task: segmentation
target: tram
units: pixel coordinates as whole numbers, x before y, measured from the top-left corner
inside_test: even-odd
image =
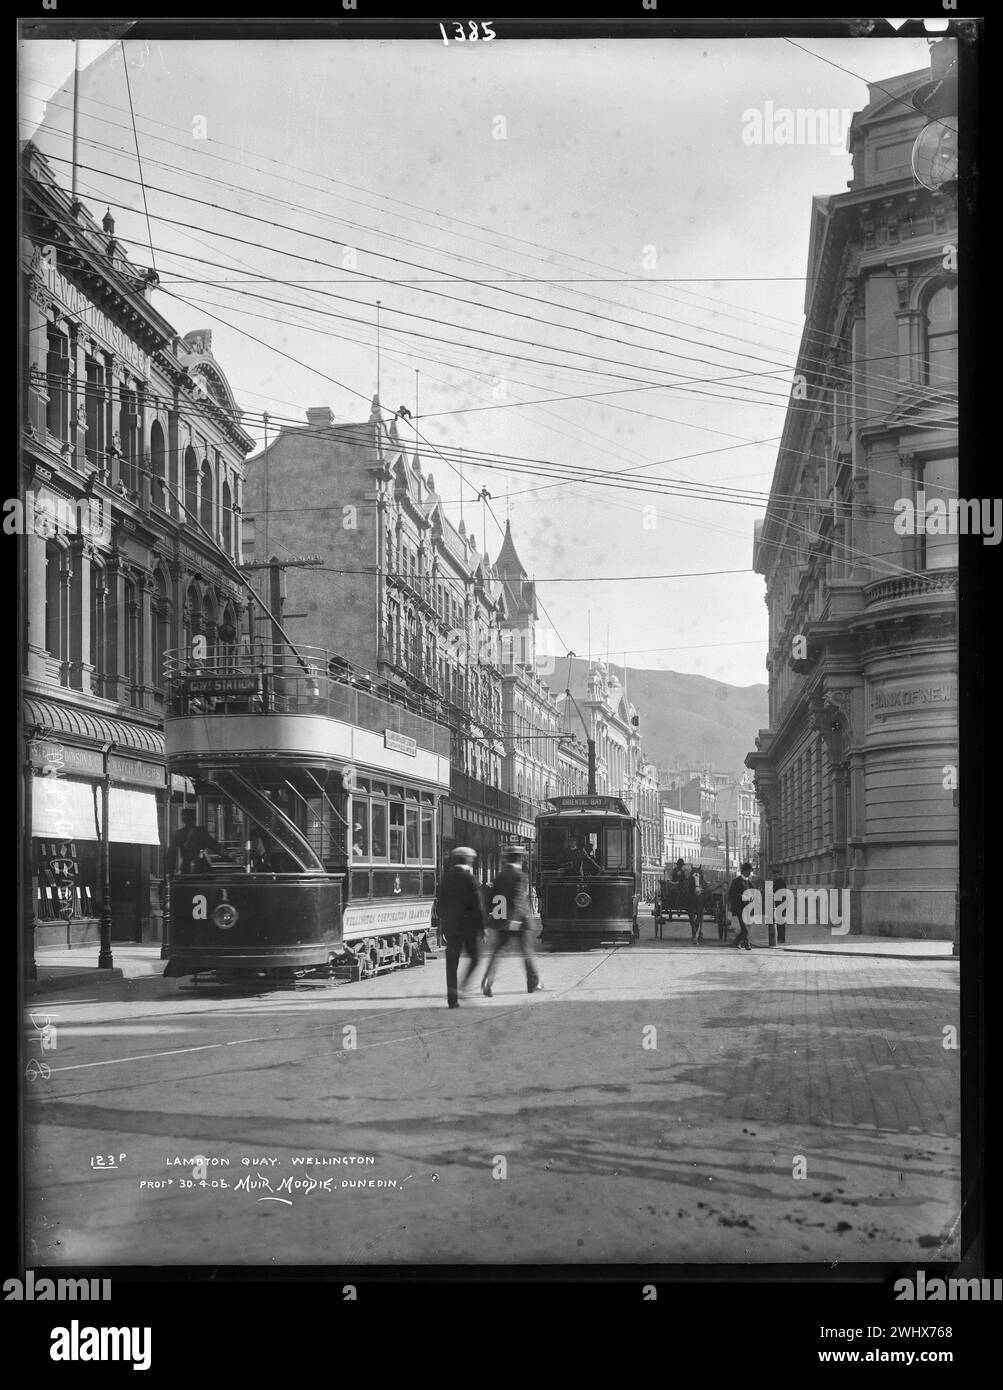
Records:
[[[207,652],[203,640],[197,658],[187,651],[166,653],[165,749],[169,771],[192,780],[203,822],[168,866],[164,974],[281,980],[337,974],[356,980],[390,968],[422,964],[431,944],[441,799],[449,790],[449,730],[396,701],[371,678],[323,650],[298,645],[288,650],[267,643]]]
[[[554,810],[536,818],[537,854],[537,882],[544,943],[569,948],[632,944],[638,933],[637,916],[641,879],[641,840],[639,824],[619,797],[598,795],[577,795],[549,798]]]

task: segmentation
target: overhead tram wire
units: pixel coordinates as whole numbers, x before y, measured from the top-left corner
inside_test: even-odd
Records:
[[[560,252],[555,248],[531,241],[504,230],[487,227],[450,214],[444,214],[441,210],[425,208],[385,193],[363,188],[312,170],[305,170],[273,158],[257,151],[251,151],[231,145],[223,141],[213,141],[223,148],[232,149],[240,154],[240,160],[232,160],[200,146],[198,152],[203,158],[211,158],[239,168],[246,173],[249,153],[254,157],[275,165],[282,173],[270,176],[266,170],[256,170],[266,176],[297,184],[314,192],[322,191],[314,185],[289,178],[289,169],[292,168],[330,185],[338,190],[344,187],[350,188],[384,204],[395,202],[403,206],[435,217],[442,221],[452,222],[459,226],[468,227],[529,246],[546,253],[546,257],[499,246],[497,242],[484,243],[504,252],[541,262],[550,266],[554,255],[561,255],[566,260],[595,265],[603,269],[616,269],[585,257]],[[748,322],[749,315],[763,319],[771,319],[785,328],[768,330],[774,332],[785,331],[786,327],[799,327],[794,321],[783,320],[743,305],[736,305],[704,295],[694,295],[695,298],[705,299],[711,307],[707,309],[660,293],[655,296],[670,302],[680,303],[685,307],[713,313],[721,317],[732,318],[736,316],[722,313],[722,306],[741,309],[745,317],[735,321]],[[724,277],[692,277],[693,282],[706,283],[715,281],[721,278],[731,283],[754,282],[763,279],[772,280],[777,277],[749,277],[728,276]],[[150,124],[182,134],[189,134],[186,130],[158,121],[154,118],[143,116],[139,118]],[[91,105],[98,106],[124,114],[123,108],[91,97],[84,97],[84,101]],[[636,277],[641,282],[650,283],[653,278],[658,282],[687,283],[687,277]],[[147,137],[191,153],[191,146],[151,134]],[[428,223],[417,223],[417,219],[404,213],[396,213],[391,210],[389,214],[432,230]],[[367,210],[385,214],[386,209],[362,203]],[[591,280],[598,283],[607,282],[595,277],[589,277],[582,283],[587,283]],[[69,109],[63,103],[48,102],[48,104],[64,109]],[[48,133],[63,133],[56,127],[47,127]],[[446,235],[455,236],[465,235],[444,230]],[[107,126],[118,123],[101,118]],[[620,280],[632,281],[633,277],[619,276]],[[345,195],[339,191],[336,196],[343,199]],[[652,312],[641,309],[634,312]],[[402,283],[391,281],[387,283]]]
[[[129,103],[129,108],[134,139],[140,186],[142,190],[143,202],[146,218],[150,249],[151,262],[152,268],[156,273],[156,264],[147,198],[146,184],[144,178],[135,117],[135,111],[132,98],[130,78],[124,40],[120,40],[120,45]]]
[[[432,451],[450,467],[462,457],[473,467],[556,479],[552,486],[586,482],[632,493],[638,492],[697,501],[723,501],[761,511],[769,501],[804,501],[800,494],[783,494],[676,478],[641,478],[627,470],[612,473],[602,468],[584,468],[578,464],[564,464],[538,457],[502,454],[437,443],[420,434],[420,444]],[[302,424],[296,419],[269,412],[269,424],[290,425],[300,437],[327,438],[326,432]],[[340,438],[363,447],[371,445],[371,436],[367,426],[338,426]],[[642,466],[666,465],[722,450],[711,450],[697,454],[652,461]],[[251,417],[252,412],[242,412],[241,421],[245,428],[261,428]],[[195,406],[192,412],[180,411],[182,418],[196,418],[203,413]],[[63,378],[43,373],[34,374],[56,382]],[[326,509],[306,506],[287,510],[313,511]],[[876,512],[894,513],[894,508],[877,508]],[[828,510],[828,503],[822,503],[820,510]],[[355,392],[363,401],[367,399],[363,393]],[[401,441],[401,449],[407,449],[407,441]]]
[[[295,208],[299,206],[289,200],[280,198],[275,195],[265,194],[262,195],[270,199],[270,201],[276,202],[284,206]],[[718,330],[710,328],[700,325],[701,331],[713,333],[717,336],[730,336],[735,337],[735,341],[743,341],[747,342],[752,341],[747,339],[740,339],[733,335],[727,335]],[[161,162],[159,162],[163,168],[178,170],[183,173],[186,177],[196,177],[198,176],[181,168],[181,166],[172,165]],[[425,247],[427,249],[433,249],[431,248],[427,248],[425,243],[415,242],[411,239],[393,237],[392,234],[383,233],[383,234],[392,236],[392,239],[403,240],[407,241],[410,244],[414,244]],[[105,145],[102,142],[91,140],[87,142],[96,147],[109,149],[114,151],[114,147]],[[328,214],[319,210],[314,210],[314,216],[331,218],[331,214]],[[658,330],[647,329],[640,325],[631,325],[640,331],[647,332],[654,332]],[[56,128],[54,128],[49,131],[53,134],[66,135],[66,132],[61,131]],[[830,346],[828,335],[814,335],[823,338],[827,346]],[[717,348],[716,345],[707,344],[714,350],[719,351],[727,351],[730,349],[725,349]],[[477,264],[484,264],[479,262],[475,262],[473,258],[460,256],[461,259],[465,259]],[[567,306],[563,305],[559,307],[575,312],[574,306]],[[595,298],[600,302],[613,302],[611,301],[604,301],[595,296],[589,296]],[[389,282],[392,283],[412,283],[407,281],[398,281],[396,282]],[[479,280],[471,283],[488,283],[482,280]],[[180,146],[176,146],[176,142],[169,142],[168,143],[180,148]],[[667,321],[676,321],[678,320],[673,320],[670,315]],[[649,312],[644,310],[635,310],[635,312]],[[685,326],[690,326],[697,327],[697,325],[693,325],[686,323]],[[609,321],[620,322],[622,321],[618,319]],[[381,283],[387,283],[385,282],[380,276]],[[224,185],[230,187],[234,187],[234,185]],[[444,279],[441,283],[447,283]],[[759,346],[767,346],[760,343]],[[108,124],[116,124],[114,123],[108,122]],[[890,380],[895,380],[892,378],[887,378]],[[376,229],[369,228],[371,231]],[[538,302],[547,302],[545,301],[535,301]],[[112,108],[116,110],[121,108]],[[341,219],[332,219],[336,221]],[[428,224],[419,224],[423,226]],[[667,317],[665,316],[656,316],[659,317]],[[105,103],[97,103],[101,105]],[[156,139],[160,137],[152,137]],[[233,161],[225,161],[229,163]],[[521,255],[525,253],[517,253]],[[491,306],[483,306],[487,308]],[[605,318],[609,316],[601,316]],[[686,322],[684,321],[678,321],[679,322]],[[59,105],[57,102],[55,105]],[[301,185],[306,187],[307,185]]]
[[[475,307],[491,313],[501,313],[558,328],[562,332],[574,332],[603,341],[612,341],[633,351],[647,351],[663,356],[679,357],[684,360],[693,361],[719,368],[727,368],[735,365],[680,353],[671,353],[666,350],[643,344],[632,343],[627,340],[595,332],[587,334],[585,330],[569,324],[558,324],[550,320],[493,305],[487,305],[438,291],[427,291],[463,304],[467,308]],[[195,202],[213,209],[227,215],[246,219],[327,243],[329,239],[322,235],[303,228],[299,228],[235,209],[175,190],[162,188],[156,185],[149,185],[151,189],[165,193],[169,196]],[[769,365],[778,366],[781,370],[777,372],[742,372],[741,377],[767,377],[781,375],[793,370],[793,366],[778,362],[774,359],[760,358],[748,353],[739,354],[736,349],[721,347],[684,336],[641,327],[637,331],[654,333],[720,353],[743,356],[754,361],[761,361]],[[309,257],[301,257],[299,253],[272,246],[267,248],[261,243],[257,243],[225,233],[210,230],[210,235],[218,236],[228,240],[238,241],[285,255],[319,264],[331,264]],[[595,353],[584,353],[577,349],[555,345],[532,342],[528,345],[539,347],[549,352],[562,352],[569,355],[586,356],[594,361]],[[91,172],[123,182],[130,183],[137,182],[127,176],[87,165],[80,165]],[[359,302],[353,298],[330,291],[312,290],[316,295],[346,300],[354,305]],[[442,319],[403,310],[392,310],[392,312],[415,318],[441,323]],[[494,337],[509,338],[510,336],[494,330],[468,328],[467,331]],[[364,248],[357,248],[369,255],[396,261],[402,259]],[[608,359],[620,365],[630,366],[636,370],[646,370],[639,363],[627,363],[620,359]],[[593,317],[608,318],[608,316],[591,314],[591,311],[580,310],[561,305],[562,310],[589,314]],[[158,215],[157,220],[181,226],[188,226],[179,220]],[[475,284],[480,283],[467,277],[457,276],[453,280],[458,284]],[[537,305],[544,302],[532,296],[519,295],[516,291],[511,291],[516,297],[526,299]],[[355,271],[366,279],[379,282],[380,278]],[[647,367],[647,370],[666,371],[676,371],[674,368]],[[266,302],[286,303],[284,301],[275,301],[266,296],[257,296]],[[119,207],[129,211],[126,205],[118,204]],[[513,339],[513,341],[524,342],[523,338]],[[51,156],[58,160],[62,160],[62,156]],[[412,330],[399,330],[408,332]]]
[[[668,383],[654,382],[641,384],[642,389],[684,389],[690,382],[711,385],[722,382],[743,380],[748,377],[762,377],[786,375],[786,367],[783,372],[772,373],[746,372],[718,378],[686,378],[680,383]],[[756,396],[776,397],[786,402],[789,400],[789,393],[768,392],[761,388],[748,387],[748,391],[756,393],[740,397],[729,397],[723,393],[698,391],[695,385],[690,387],[694,394],[706,395],[716,399],[733,399],[752,404],[766,404],[766,401],[757,401]],[[558,363],[528,357],[518,354],[501,354],[508,360],[524,360],[545,366],[551,370],[575,370],[589,374],[615,377],[620,374],[597,372],[594,368],[575,367],[570,364]],[[442,341],[467,350],[466,345],[455,340],[439,338],[435,335],[421,333],[416,330],[402,328],[397,331],[416,337],[428,337],[435,341]],[[253,246],[259,249],[274,251],[275,247],[267,247],[262,243],[249,241],[229,233],[211,232],[211,235]],[[591,360],[596,360],[596,355],[583,353],[575,349],[565,348],[558,345],[543,344],[544,349],[548,351],[587,357]],[[189,230],[187,224],[175,219],[154,215],[157,220]],[[489,336],[508,338],[509,335],[500,334],[494,330],[475,330],[468,330]],[[296,259],[314,261],[314,258],[301,256],[299,252],[281,252]],[[353,320],[345,315],[328,314],[328,316],[337,317],[368,324],[368,319]],[[287,301],[275,301],[266,296],[256,296],[252,294],[251,298],[259,298],[270,303],[281,302],[285,305]],[[312,306],[300,305],[305,310],[320,313],[326,312]],[[411,317],[424,318],[429,317],[404,311],[394,311]],[[177,254],[189,259],[201,259],[182,252]],[[634,366],[635,370],[645,370],[640,364],[622,364]],[[872,386],[871,394],[880,397],[880,393]],[[99,196],[104,200],[106,195],[95,192],[92,196]],[[247,291],[231,291],[235,293],[249,294]],[[465,304],[470,308],[470,301],[460,300]],[[347,298],[344,296],[332,296],[338,298]],[[499,353],[499,349],[494,349],[495,354]],[[636,380],[636,378],[624,378],[628,380]],[[657,368],[654,370],[671,370]],[[521,338],[514,341],[522,342]],[[723,366],[725,364],[710,364]],[[358,301],[350,300],[354,304]],[[442,320],[434,319],[438,323]],[[116,204],[121,207],[125,205]]]
[[[684,389],[690,381],[712,384],[717,381],[730,382],[761,378],[769,379],[788,375],[787,369],[770,372],[759,372],[743,371],[719,378],[683,378],[682,382],[658,381],[641,382],[638,377],[580,366],[577,370],[609,379],[630,381],[637,384],[644,384],[665,389]],[[773,404],[780,400],[787,401],[788,395],[782,392],[773,392],[749,386],[747,396],[734,398],[752,404]],[[529,339],[528,345],[550,352],[585,358],[591,361],[599,360],[600,354],[563,346],[535,342]],[[491,352],[508,360],[528,361],[554,369],[568,369],[569,364],[531,357],[521,353],[504,353],[496,348],[490,348]],[[210,234],[243,244],[251,245],[299,259],[310,260],[314,258],[300,256],[298,252],[286,251],[276,247],[267,248],[263,245],[231,234],[210,231]],[[467,326],[462,331],[483,336],[502,339],[521,344],[527,343],[526,339],[491,329],[480,329]],[[629,367],[636,371],[654,371],[674,375],[681,375],[677,368],[653,367],[616,358],[608,358],[614,364]],[[438,342],[450,343],[454,346],[467,347],[466,343],[453,339],[398,326],[395,331]],[[443,319],[407,310],[387,309],[400,316],[441,324]],[[368,319],[316,308],[312,312],[340,319],[347,322],[368,323]],[[286,306],[287,301],[274,299],[268,296],[258,295],[243,290],[230,292],[270,303]],[[185,227],[187,223],[159,214],[152,214],[153,219],[167,224]],[[716,368],[725,368],[727,364],[714,362],[709,359],[695,358],[692,359]],[[468,308],[485,306],[471,306],[470,302],[451,295],[442,296],[456,301]],[[102,195],[116,207],[130,212],[128,206]],[[531,316],[508,310],[496,310],[528,320]],[[722,398],[715,393],[697,391],[694,386],[694,394],[708,395],[714,398]],[[343,299],[348,297],[324,291],[328,297]],[[662,356],[677,355],[683,358],[683,354],[668,354],[658,349],[648,349],[659,352]],[[450,327],[463,328],[460,324],[446,323]],[[759,395],[769,399],[758,400]],[[302,235],[312,235],[303,231]],[[267,220],[254,218],[258,221]],[[242,214],[248,217],[252,214]]]

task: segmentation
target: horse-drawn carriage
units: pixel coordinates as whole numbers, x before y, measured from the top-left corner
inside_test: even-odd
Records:
[[[719,939],[724,939],[728,931],[727,900],[728,881],[722,871],[701,869],[702,886],[688,875],[682,882],[663,879],[656,894],[654,913],[654,935],[661,939],[665,922],[670,921],[677,915],[689,920],[693,941],[700,940],[704,920],[708,917],[717,923]]]

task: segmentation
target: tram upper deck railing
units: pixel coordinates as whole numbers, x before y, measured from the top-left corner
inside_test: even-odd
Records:
[[[446,726],[435,719],[436,710],[430,701],[395,688],[391,683],[323,648],[298,645],[295,654],[287,645],[260,643],[213,647],[200,659],[183,650],[166,651],[164,659],[168,719],[210,715],[224,717],[236,714],[301,714],[320,715],[375,732],[393,731],[416,741],[419,746],[448,758],[451,740]]]

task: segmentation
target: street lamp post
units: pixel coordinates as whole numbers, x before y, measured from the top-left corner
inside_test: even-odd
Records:
[[[111,905],[109,822],[110,787],[109,756],[115,746],[114,741],[102,745],[103,772],[102,779],[102,838],[101,842],[102,904],[100,919],[100,943],[98,963],[98,969],[112,969],[114,964],[111,943],[112,921]]]

